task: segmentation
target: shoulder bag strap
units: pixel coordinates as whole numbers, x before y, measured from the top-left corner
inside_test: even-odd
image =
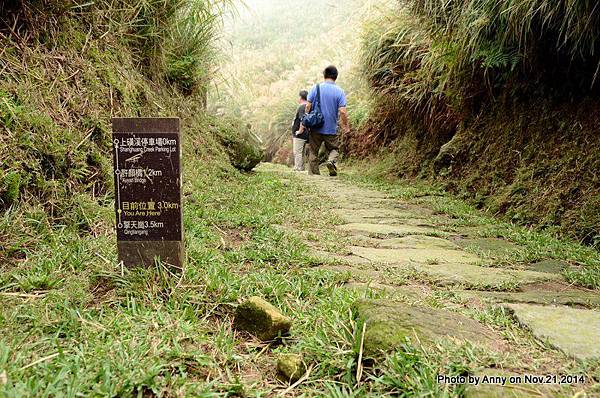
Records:
[[[314,108],[320,112],[321,112],[321,106],[320,101],[321,103],[320,88],[320,84],[317,84],[317,102]]]

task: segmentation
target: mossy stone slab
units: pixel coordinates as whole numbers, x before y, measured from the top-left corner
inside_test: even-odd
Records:
[[[430,219],[413,217],[414,218],[408,218],[406,219],[394,217],[366,217],[359,215],[355,214],[351,211],[347,211],[347,213],[339,216],[343,222],[348,223],[365,223],[382,224],[386,224],[421,225],[428,225],[431,221]]]
[[[377,223],[392,223],[401,221],[404,223],[409,223],[414,225],[418,223],[426,223],[429,218],[425,213],[427,212],[420,213],[392,208],[380,207],[376,208],[365,208],[353,210],[343,209],[336,209],[333,211],[346,222],[351,223],[358,223],[371,222],[375,221]]]
[[[350,249],[354,255],[367,259],[373,262],[388,264],[402,264],[407,262],[426,263],[430,262],[441,263],[446,263],[450,262],[468,264],[475,264],[481,260],[478,256],[459,250],[451,250],[436,248],[407,248],[399,249],[369,248],[353,246]]]
[[[392,200],[389,196],[382,192],[369,190],[360,189],[355,187],[341,184],[327,184],[328,194],[335,198],[350,199],[385,199]]]
[[[368,259],[354,255],[343,255],[334,253],[330,253],[325,251],[319,250],[312,250],[311,255],[320,260],[326,263],[334,262],[339,263],[359,266],[364,265],[368,265],[371,263]]]
[[[440,285],[461,285],[475,287],[495,288],[513,284],[517,285],[553,281],[561,281],[562,277],[559,275],[530,271],[516,270],[491,267],[484,267],[473,264],[465,263],[442,263],[438,264],[416,263],[412,265],[416,270],[424,273],[428,275]]]
[[[491,225],[476,225],[464,226],[463,224],[458,232],[461,237],[456,240],[459,241],[463,241],[470,238],[475,239],[487,235],[491,229]]]
[[[504,307],[512,311],[519,323],[529,328],[535,337],[543,341],[547,341],[554,347],[579,360],[600,360],[600,311],[585,309],[579,309],[563,306],[544,306],[529,304],[505,304]]]
[[[292,324],[291,319],[285,316],[275,307],[263,299],[259,297],[254,296],[245,301],[236,308],[234,323],[235,329],[246,331],[254,335],[261,340],[266,341],[288,334]]]
[[[461,314],[435,308],[416,306],[388,300],[381,300],[365,299],[354,302],[353,309],[355,317],[359,322],[366,322],[366,329],[364,339],[365,352],[371,355],[387,351],[397,350],[410,339],[412,344],[433,344],[437,341],[446,338],[491,346],[497,346],[500,339],[495,333],[478,322]]]
[[[463,248],[467,247],[483,253],[487,253],[493,256],[503,256],[509,253],[522,249],[521,247],[509,241],[495,238],[478,238],[474,239],[460,239],[455,242]]]
[[[563,291],[537,290],[531,290],[520,292],[503,292],[481,291],[463,291],[459,292],[460,297],[481,299],[496,303],[524,303],[548,305],[556,305],[577,306],[595,308],[600,308],[600,294],[595,292],[569,288]]]
[[[339,198],[334,198],[335,204],[337,208],[350,211],[358,210],[362,210],[366,208],[375,208],[388,209],[393,208],[396,202],[390,199],[364,198],[352,198],[354,199],[346,198],[341,199]]]
[[[403,237],[382,239],[373,238],[362,235],[351,238],[356,246],[370,247],[390,249],[403,249],[407,248],[418,249],[427,249],[431,248],[436,249],[461,250],[459,246],[447,239],[432,236],[422,235],[408,235]]]
[[[366,282],[378,281],[382,279],[383,276],[381,272],[375,269],[368,267],[364,267],[360,268],[356,265],[351,266],[349,265],[326,265],[321,267],[322,269],[329,270],[335,272],[344,274],[349,273],[353,281]]]
[[[479,385],[468,385],[465,390],[464,397],[467,398],[534,398],[564,396],[560,395],[561,387],[556,385],[528,384],[511,384],[509,380],[511,376],[521,376],[525,380],[522,374],[509,373],[505,371],[497,369],[487,369],[475,375],[479,380]],[[572,397],[572,392],[567,394],[566,390],[570,387],[564,387],[561,389],[565,392],[564,397]]]
[[[558,260],[545,260],[532,264],[527,269],[541,272],[552,273],[559,274],[566,268],[570,267],[570,264],[564,261]]]
[[[417,249],[440,248],[444,249],[459,250],[460,248],[451,241],[443,238],[421,235],[412,235],[399,238],[394,238],[380,242],[380,247],[397,248],[409,247]]]
[[[404,301],[408,300],[412,302],[418,301],[422,301],[427,294],[427,292],[425,288],[421,286],[411,285],[393,285],[371,281],[369,282],[349,282],[344,284],[344,288],[353,290],[362,293],[364,297],[370,297],[364,295],[372,293],[385,295],[386,298],[401,299]]]
[[[375,223],[351,223],[337,227],[342,231],[351,232],[361,234],[394,235],[398,235],[402,236],[406,235],[435,233],[437,229],[427,226],[405,225],[373,224]]]
[[[557,393],[556,389],[553,389],[549,387],[534,385],[509,385],[505,386],[489,385],[480,385],[478,386],[470,386],[466,388],[464,395],[465,398],[534,398],[555,397]],[[563,395],[567,397],[571,395]]]

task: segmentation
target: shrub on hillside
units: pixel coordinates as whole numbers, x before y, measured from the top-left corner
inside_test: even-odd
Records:
[[[598,85],[598,73],[600,65],[600,10],[596,3],[583,0],[572,1],[516,0],[413,0],[399,2],[367,26],[363,44],[364,70],[373,87],[401,102],[404,107],[420,112],[443,114],[450,110],[459,111],[465,106],[471,109],[500,90],[509,89],[516,93],[520,90],[547,88],[569,93],[588,93]]]

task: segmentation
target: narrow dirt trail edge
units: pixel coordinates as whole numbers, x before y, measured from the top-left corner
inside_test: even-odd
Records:
[[[517,375],[534,374],[567,375],[583,363],[597,363],[600,357],[600,297],[597,292],[573,287],[564,282],[560,265],[550,261],[533,264],[499,264],[493,258],[509,251],[520,250],[517,245],[505,240],[481,237],[477,228],[424,205],[392,198],[383,192],[358,186],[339,178],[294,173],[284,166],[262,165],[258,170],[278,174],[283,179],[299,179],[307,184],[307,192],[317,192],[324,197],[319,200],[341,221],[329,231],[310,231],[318,236],[338,234],[340,244],[324,248],[317,239],[307,242],[316,256],[323,260],[323,268],[348,274],[346,288],[356,290],[361,298],[353,305],[356,319],[367,324],[364,339],[365,353],[373,357],[400,349],[408,337],[412,344],[425,348],[444,341],[481,347],[504,358],[482,370],[480,375]],[[593,384],[593,380],[578,380],[563,386],[522,383],[510,386],[490,384],[466,387],[466,396],[569,396]],[[307,194],[302,200],[318,200],[316,195]]]

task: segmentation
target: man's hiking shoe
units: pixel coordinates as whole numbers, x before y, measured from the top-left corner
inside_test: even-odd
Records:
[[[330,177],[331,176],[337,176],[337,168],[334,161],[329,161],[327,162],[326,163],[326,167],[328,168]]]

